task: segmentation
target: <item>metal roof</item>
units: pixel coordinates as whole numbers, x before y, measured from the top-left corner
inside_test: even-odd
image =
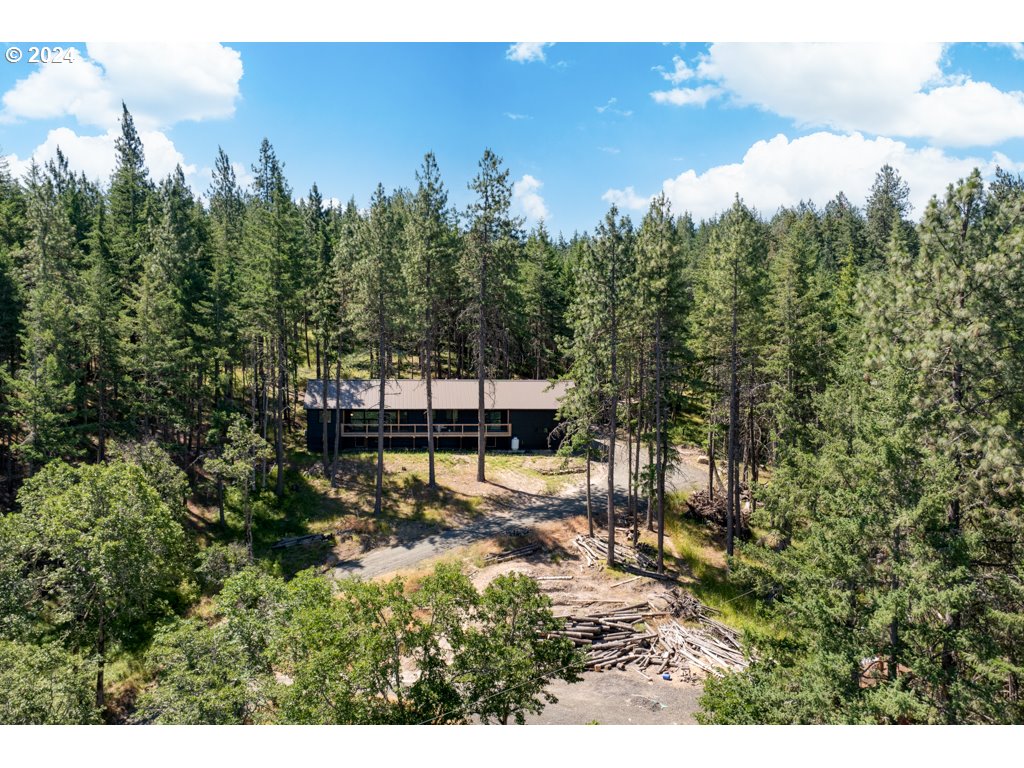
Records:
[[[568,381],[487,379],[485,383],[485,407],[489,409],[528,410],[556,410],[559,402],[572,384]],[[478,403],[478,379],[433,379],[432,384],[433,409],[438,410],[474,409]],[[399,379],[385,381],[385,408],[389,410],[426,410],[426,383],[420,379]],[[367,410],[378,408],[379,380],[341,380],[340,385],[340,405],[342,409]],[[311,379],[307,381],[304,403],[305,409],[323,409],[325,400],[323,380]],[[327,380],[326,407],[332,409],[338,407],[334,381]]]

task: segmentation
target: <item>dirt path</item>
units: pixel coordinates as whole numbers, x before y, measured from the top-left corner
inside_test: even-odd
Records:
[[[557,495],[533,493],[511,489],[511,496],[502,497],[501,503],[481,517],[461,527],[370,550],[357,559],[343,561],[333,568],[334,577],[356,576],[370,578],[417,567],[420,563],[437,557],[449,551],[501,535],[511,535],[539,524],[585,514],[585,478],[581,473]],[[706,469],[696,462],[699,451],[680,451],[679,460],[665,479],[668,490],[693,490],[704,482]],[[607,482],[607,467],[602,463],[593,463],[591,481],[595,514],[603,515]],[[616,481],[617,503],[625,504],[626,478],[626,445],[624,439],[616,444]],[[646,457],[642,452],[642,467],[646,462]]]
[[[422,562],[439,556],[448,551],[501,535],[512,535],[541,523],[553,521],[585,513],[584,488],[575,484],[556,496],[513,491],[512,497],[503,500],[501,509],[494,510],[460,528],[444,531],[416,540],[370,550],[357,560],[343,561],[332,570],[336,577],[355,576],[370,578],[415,567]]]

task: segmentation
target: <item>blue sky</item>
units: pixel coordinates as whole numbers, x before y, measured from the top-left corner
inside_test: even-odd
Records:
[[[638,219],[652,195],[665,190],[676,208],[703,217],[727,207],[736,193],[765,213],[807,198],[821,205],[842,189],[855,204],[863,201],[877,167],[887,161],[898,167],[910,184],[918,214],[929,196],[977,165],[990,174],[996,165],[1024,172],[1024,47],[1018,45],[850,44],[373,44],[71,44],[76,50],[73,64],[0,63],[0,149],[16,173],[33,157],[45,160],[59,143],[74,165],[103,180],[109,176],[119,103],[125,100],[140,126],[153,174],[162,176],[180,162],[196,192],[205,191],[217,145],[222,145],[244,176],[264,135],[273,142],[297,197],[316,181],[325,197],[365,203],[378,181],[388,188],[411,185],[424,151],[435,151],[453,203],[463,208],[470,200],[467,183],[485,146],[501,155],[516,184],[516,209],[531,225],[543,216],[554,232],[592,229],[612,202]]]

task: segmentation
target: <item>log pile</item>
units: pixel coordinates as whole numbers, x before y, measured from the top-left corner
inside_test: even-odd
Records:
[[[332,534],[324,534],[316,533],[294,537],[290,537],[279,540],[272,545],[270,549],[281,549],[299,545],[307,545],[324,541],[328,541],[332,538]]]
[[[710,610],[691,595],[683,593],[675,595],[679,613],[687,613],[701,624],[700,628],[685,627],[673,619],[654,623],[673,612],[660,609],[649,601],[584,615],[565,616],[565,628],[550,635],[567,637],[578,647],[587,648],[587,669],[598,671],[615,669],[624,670],[631,664],[640,675],[651,681],[649,671],[659,676],[666,672],[680,676],[694,678],[693,670],[720,676],[723,670],[732,671],[744,669],[748,664],[735,631],[706,616]]]
[[[524,546],[509,550],[505,550],[500,552],[487,554],[484,559],[486,565],[490,565],[509,561],[535,553],[540,550],[540,543],[533,543]]]
[[[615,559],[618,563],[635,566],[647,571],[653,571],[657,568],[655,561],[639,549],[623,542],[616,541],[615,548]],[[588,566],[592,566],[599,562],[607,561],[607,542],[600,538],[580,535],[575,537],[574,542],[576,546],[588,561]]]

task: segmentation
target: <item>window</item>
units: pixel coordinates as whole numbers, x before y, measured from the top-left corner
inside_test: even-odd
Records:
[[[485,430],[488,432],[501,432],[503,429],[502,419],[503,413],[502,411],[487,411],[485,414]]]
[[[354,410],[350,412],[350,424],[357,426],[377,426],[377,410]],[[394,415],[390,412],[385,412],[385,424],[392,423]]]

